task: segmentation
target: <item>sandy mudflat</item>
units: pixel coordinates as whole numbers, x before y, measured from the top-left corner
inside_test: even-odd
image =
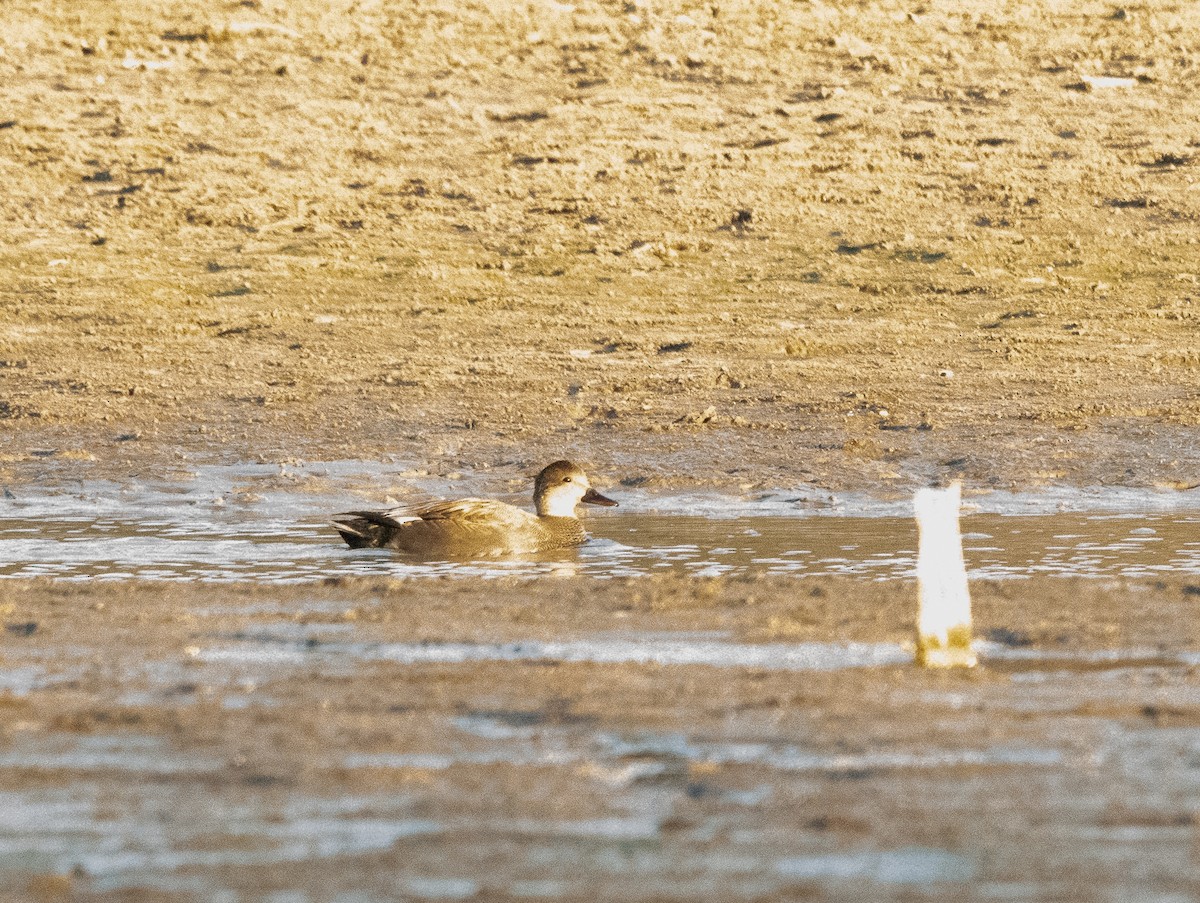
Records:
[[[1136,7],[961,3],[938,9],[897,4],[349,3],[71,3],[9,3],[0,11],[0,165],[2,169],[0,392],[5,473],[20,480],[54,465],[152,469],[177,455],[354,458],[393,454],[437,470],[533,466],[564,453],[668,483],[895,485],[949,471],[978,483],[1092,482],[1191,485],[1198,481],[1195,427],[1200,416],[1194,119],[1200,25],[1183,4]]]
[[[849,490],[894,500],[932,479],[961,478],[969,490],[1115,486],[1193,497],[1200,479],[1200,259],[1197,255],[1200,21],[1186,4],[437,2],[9,2],[0,14],[0,498],[131,485],[215,464],[368,461],[473,492],[515,492],[546,461],[572,456],[618,492]],[[976,587],[985,666],[968,675],[922,674],[903,662],[914,610],[910,583],[781,578],[714,581],[674,575],[655,579],[337,581],[327,584],[0,581],[0,885],[11,900],[275,900],[509,899],[1185,900],[1200,894],[1195,819],[1200,799],[1195,581],[1182,578],[982,583]]]
[[[704,580],[671,578],[607,581],[339,581],[308,588],[0,582],[6,624],[0,748],[0,866],[16,900],[33,888],[46,899],[267,899],[272,891],[314,900],[443,898],[696,899],[1065,900],[1189,897],[1197,891],[1195,814],[1200,801],[1195,739],[1200,710],[1194,583],[1040,579],[976,584],[984,665],[970,674],[923,673],[905,661],[914,588],[909,583],[782,579]]]

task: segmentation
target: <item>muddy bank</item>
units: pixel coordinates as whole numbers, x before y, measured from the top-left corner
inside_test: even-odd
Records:
[[[528,470],[564,454],[637,478],[732,487],[744,483],[890,489],[949,473],[986,486],[1055,482],[1190,486],[1197,480],[1195,151],[1184,113],[1194,106],[1199,32],[1182,7],[1001,10],[982,3],[913,12],[896,4],[809,7],[615,4],[332,7],[325,3],[191,5],[161,1],[119,5],[6,4],[0,30],[0,157],[6,178],[0,246],[0,409],[4,479],[26,481],[49,469],[137,471],[166,467],[180,455],[206,459],[396,457],[446,471],[486,466]]]
[[[5,623],[0,874],[13,899],[211,899],[215,892],[327,899],[355,891],[368,900],[436,898],[721,899],[996,899],[1091,899],[1113,892],[1194,893],[1196,783],[1191,762],[1200,694],[1196,681],[1195,584],[1038,580],[975,586],[984,665],[970,674],[929,674],[904,663],[915,594],[910,584],[820,580],[661,580],[601,582],[573,579],[490,583],[487,589],[456,581],[338,581],[304,589],[121,584],[80,586],[16,581],[0,583]],[[521,656],[542,641],[600,650],[641,637],[648,647],[700,649],[703,663],[671,664],[643,657]],[[791,665],[747,664],[725,653],[758,648]],[[509,654],[454,657],[491,644]],[[852,656],[875,648],[875,663]]]

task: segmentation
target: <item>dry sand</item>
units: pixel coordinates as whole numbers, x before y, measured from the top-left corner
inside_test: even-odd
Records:
[[[1197,477],[1198,368],[1195,153],[1200,24],[1184,5],[958,3],[937,8],[899,4],[497,3],[70,3],[6,3],[0,17],[0,165],[2,171],[0,390],[5,475],[22,480],[57,463],[128,472],[181,454],[366,459],[389,453],[447,470],[487,465],[533,467],[564,453],[666,483],[904,485],[949,471],[979,484],[1098,483],[1193,485]]]

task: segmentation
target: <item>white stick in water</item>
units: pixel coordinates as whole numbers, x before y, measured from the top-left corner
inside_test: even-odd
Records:
[[[955,482],[945,489],[924,488],[917,491],[914,503],[919,532],[919,545],[917,571],[919,586],[916,663],[929,667],[972,667],[978,662],[972,648],[971,607],[959,525],[961,483]]]

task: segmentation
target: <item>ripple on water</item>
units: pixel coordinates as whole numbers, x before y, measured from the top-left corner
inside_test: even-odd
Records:
[[[914,575],[916,537],[908,500],[880,500],[853,494],[833,496],[810,489],[764,492],[750,497],[710,493],[669,496],[624,490],[620,509],[587,519],[595,540],[581,549],[551,558],[474,562],[413,561],[383,550],[346,550],[326,522],[330,512],[364,506],[363,486],[382,486],[410,498],[461,494],[463,483],[406,477],[393,468],[367,462],[345,461],[290,465],[250,464],[201,467],[170,480],[79,484],[68,490],[24,486],[0,520],[0,577],[289,582],[310,582],[333,576],[431,576],[492,577],[579,574],[603,578],[671,572],[707,576],[765,573],[892,579]],[[1142,576],[1167,572],[1200,574],[1200,493],[1112,489],[1051,489],[1034,494],[991,493],[970,498],[964,523],[966,555],[974,577],[1005,578],[1035,575]]]
[[[195,653],[197,661],[222,664],[245,662],[288,664],[314,661],[314,656],[328,656],[339,660],[386,661],[401,664],[462,664],[485,661],[547,661],[571,663],[690,665],[796,671],[819,671],[909,663],[913,654],[897,644],[852,642],[743,644],[706,636],[639,634],[595,637],[570,641],[529,640],[505,643],[435,642],[366,644],[331,641],[290,642],[289,638],[260,634],[246,637],[242,642],[199,648]]]
[[[882,851],[862,851],[791,857],[777,861],[775,867],[778,873],[791,879],[832,881],[863,880],[887,884],[925,884],[939,882],[967,882],[975,876],[977,868],[971,860],[963,856],[942,850],[914,846]]]
[[[174,789],[168,783],[131,782],[124,791],[129,807],[115,812],[110,801],[112,790],[82,779],[66,787],[0,792],[0,872],[28,872],[67,873],[78,866],[94,879],[98,889],[120,886],[127,876],[139,884],[138,875],[152,874],[163,880],[167,874],[185,869],[260,865],[357,854],[389,848],[402,838],[439,833],[444,827],[433,821],[408,817],[401,811],[408,805],[403,798],[376,799],[348,797],[330,800],[310,797],[290,797],[280,811],[269,794],[261,798],[240,790],[238,800],[214,799],[189,785]],[[187,819],[166,817],[167,811],[187,810]],[[187,799],[171,799],[171,792],[184,793]],[[120,768],[114,759],[103,767]]]

